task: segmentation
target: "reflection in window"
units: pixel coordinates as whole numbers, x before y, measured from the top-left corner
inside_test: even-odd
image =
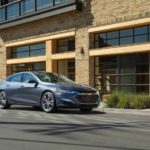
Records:
[[[12,19],[18,17],[19,15],[19,3],[14,3],[16,4],[10,5],[8,6],[7,11],[7,17],[8,19]]]
[[[70,38],[66,39],[62,39],[57,41],[57,51],[60,52],[74,51],[75,49],[75,38]]]
[[[11,74],[20,72],[25,71],[45,71],[46,66],[45,62],[36,62],[38,63],[34,63],[30,64],[32,63],[20,64],[11,65]]]
[[[49,6],[53,6],[53,0],[37,0],[37,10],[49,7]]]
[[[30,13],[35,11],[35,1],[33,0],[26,0],[22,1],[22,14],[25,14]]]
[[[126,29],[110,32],[101,33],[97,33],[95,34],[95,38],[94,42],[95,48],[97,48],[111,46],[123,45],[127,44],[142,43],[150,41],[150,26],[141,26],[143,27],[138,27]]]
[[[59,60],[58,63],[58,70],[57,68],[58,72],[59,73],[63,75],[66,76],[72,80],[74,81],[75,79],[75,61],[73,60]]]
[[[142,92],[149,93],[149,53],[145,53],[141,54],[132,54],[128,55],[112,56],[99,57],[95,57],[95,87],[100,90],[103,94],[109,93],[113,90],[119,90],[131,92],[138,92],[136,93]]]
[[[11,58],[19,58],[33,56],[40,56],[45,55],[45,43],[39,43],[40,44],[25,45],[27,46],[16,47],[11,49]]]

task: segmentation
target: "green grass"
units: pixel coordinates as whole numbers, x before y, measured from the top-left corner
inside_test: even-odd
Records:
[[[106,102],[107,106],[111,108],[118,108],[133,109],[143,109],[150,108],[150,96],[146,94],[142,93],[140,94],[128,93],[116,91],[113,91],[107,99]]]

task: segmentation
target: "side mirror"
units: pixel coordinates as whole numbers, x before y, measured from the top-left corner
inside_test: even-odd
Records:
[[[29,80],[28,83],[35,84],[35,87],[37,87],[38,83],[36,80]]]

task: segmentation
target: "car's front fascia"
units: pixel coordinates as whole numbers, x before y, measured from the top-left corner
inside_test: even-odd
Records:
[[[100,102],[100,98],[99,93],[98,91],[90,92],[86,91],[86,90],[83,92],[82,93],[75,90],[67,90],[59,87],[58,89],[57,87],[57,91],[55,95],[58,102],[59,100],[58,104],[57,102],[58,107],[62,107],[77,108],[95,108],[99,106]]]

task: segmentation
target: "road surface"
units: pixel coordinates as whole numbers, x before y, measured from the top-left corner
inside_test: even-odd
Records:
[[[150,150],[150,117],[148,116],[129,115],[119,114],[104,114],[96,110],[91,113],[85,114],[80,113],[78,110],[61,110],[56,113],[52,114],[47,114],[38,110],[34,110],[33,108],[29,107],[19,107],[14,106],[14,107],[8,110],[0,110],[0,150],[64,150]]]

